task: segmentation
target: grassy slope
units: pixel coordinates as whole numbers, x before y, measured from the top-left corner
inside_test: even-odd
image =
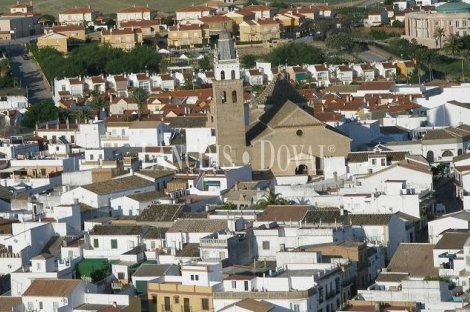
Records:
[[[76,5],[83,6],[91,5],[91,6],[105,13],[116,12],[122,9],[133,5],[140,6],[146,6],[147,4],[151,7],[164,12],[170,12],[183,7],[188,6],[194,3],[195,5],[200,4],[205,2],[205,0],[159,0],[158,2],[154,0],[134,0],[130,1],[126,0],[79,0],[81,1],[73,0],[35,0],[33,2],[35,10],[44,14],[53,14],[57,16],[59,12],[72,8]],[[10,7],[16,4],[16,0],[0,0],[0,12],[8,12]],[[29,3],[29,0],[23,0],[19,2]]]
[[[125,0],[79,0],[35,0],[33,3],[36,11],[46,14],[52,14],[57,16],[60,11],[72,8],[76,5],[83,6],[91,5],[92,7],[100,10],[104,13],[116,12],[132,5],[148,5],[160,11],[167,12],[171,12],[183,7],[188,6],[192,4],[197,5],[205,2],[208,0],[161,0],[157,1],[145,0],[135,0],[131,1]],[[0,12],[8,12],[10,7],[16,4],[16,0],[0,0]],[[347,6],[351,4],[351,0],[326,0],[326,3],[333,5],[343,5]],[[308,4],[322,4],[325,2],[316,0],[314,1],[301,1],[301,3]],[[353,0],[353,4],[359,4],[366,0]],[[299,1],[293,0],[283,0],[288,3],[299,3]],[[23,0],[19,2],[29,3],[29,0]],[[270,2],[266,1],[258,0],[259,3]]]

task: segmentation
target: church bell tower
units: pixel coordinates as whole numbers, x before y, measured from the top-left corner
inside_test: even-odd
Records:
[[[220,33],[219,38],[214,56],[214,75],[215,79],[212,81],[213,93],[213,104],[211,108],[211,113],[213,113],[216,131],[216,140],[218,147],[218,161],[220,166],[224,166],[243,165],[243,154],[246,150],[245,113],[243,93],[243,81],[240,77],[240,66],[239,57],[230,34],[226,30]]]

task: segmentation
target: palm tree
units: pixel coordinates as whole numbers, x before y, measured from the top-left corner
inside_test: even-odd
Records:
[[[138,108],[138,120],[141,120],[142,108],[144,104],[148,99],[148,92],[144,89],[139,87],[135,89],[135,90],[133,93],[133,99],[136,104],[137,104]]]
[[[433,35],[433,36],[436,40],[436,46],[438,41],[439,43],[439,48],[442,48],[442,37],[446,36],[445,35],[445,31],[444,28],[440,27],[437,27]]]
[[[98,111],[98,115],[99,117],[99,112],[103,110],[104,109],[108,116],[109,105],[110,103],[104,97],[100,96],[95,96],[94,95],[93,100],[91,103],[91,107],[96,110]]]
[[[77,123],[85,122],[85,121],[90,119],[92,116],[91,111],[86,108],[81,107],[77,109],[72,111],[71,111],[69,115],[72,120],[73,118],[76,122]]]
[[[447,52],[453,53],[451,54],[454,55],[461,50],[461,43],[460,39],[456,36],[452,34],[453,35],[448,36],[448,38],[443,48]]]
[[[277,193],[276,194],[274,190],[270,190],[269,192],[264,194],[262,199],[260,199],[257,203],[258,206],[263,209],[267,207],[265,206],[272,205],[287,205],[292,203],[282,197],[281,198],[281,194]]]

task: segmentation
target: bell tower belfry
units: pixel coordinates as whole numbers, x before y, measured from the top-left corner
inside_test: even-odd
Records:
[[[213,93],[213,105],[211,105],[211,113],[215,123],[216,135],[216,140],[218,147],[218,161],[220,166],[243,165],[243,154],[246,150],[245,113],[243,90],[243,81],[240,77],[240,64],[238,54],[235,48],[233,40],[227,31],[220,32],[216,50],[214,54],[214,80],[212,81]]]

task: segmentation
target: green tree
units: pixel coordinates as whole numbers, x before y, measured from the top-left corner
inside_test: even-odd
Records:
[[[48,14],[43,14],[42,16],[41,14],[40,22],[45,25],[50,26],[51,26],[56,23],[56,19],[54,15]]]
[[[132,98],[137,105],[138,107],[138,120],[142,120],[141,115],[143,106],[146,102],[147,101],[149,96],[147,92],[147,91],[142,88],[139,87],[134,90]]]
[[[92,118],[92,113],[88,108],[84,107],[79,107],[78,109],[70,111],[68,115],[69,120],[75,121],[77,123],[86,123],[86,121]]]
[[[245,5],[244,3],[245,8],[246,6],[255,5],[259,5],[259,2],[256,0],[246,0]]]
[[[278,9],[285,9],[289,8],[289,5],[285,2],[281,0],[282,1],[276,0],[274,0],[274,1],[270,3],[271,7],[274,7]]]
[[[249,69],[255,67],[256,65],[257,56],[252,54],[246,54],[241,57],[241,63],[243,67],[244,68]]]
[[[442,39],[445,35],[445,31],[444,28],[440,27],[437,27],[434,32],[433,37],[436,41],[436,47],[438,42],[439,44],[439,48],[442,48]]]
[[[452,55],[454,55],[459,52],[460,52],[462,44],[461,43],[460,39],[456,36],[452,34],[447,37],[447,40],[443,48],[445,52],[452,53]]]
[[[201,69],[206,70],[210,70],[212,67],[209,57],[210,56],[205,55],[204,58],[198,60],[198,67]]]
[[[32,105],[28,108],[23,120],[22,123],[23,126],[31,128],[35,127],[36,124],[43,122],[55,120],[59,119],[59,111],[55,104],[53,100],[44,100],[37,104]]]
[[[274,49],[265,57],[266,61],[276,66],[279,64],[295,65],[306,64],[316,64],[324,62],[324,56],[321,50],[317,48],[307,44],[303,43],[290,43],[281,46]]]
[[[281,196],[281,194],[277,193],[273,190],[269,190],[269,192],[264,194],[262,199],[260,199],[257,203],[258,207],[262,209],[266,208],[269,205],[287,205],[292,203]]]
[[[231,202],[226,202],[222,205],[221,209],[226,210],[236,210],[237,208],[236,204],[235,204]]]
[[[337,34],[331,35],[326,38],[325,43],[326,47],[332,49],[338,50],[339,51],[345,49],[345,50],[349,50],[353,45],[352,39],[350,35],[346,33],[339,33]]]
[[[194,78],[186,78],[184,82],[183,89],[188,90],[200,89],[200,86],[192,79]]]
[[[109,111],[109,107],[110,103],[109,102],[105,97],[101,95],[93,94],[93,99],[91,102],[91,107],[97,111],[98,111],[98,117],[100,112],[104,110],[108,113]]]
[[[392,27],[404,28],[402,27],[404,27],[404,23],[399,20],[394,20],[392,23]]]

